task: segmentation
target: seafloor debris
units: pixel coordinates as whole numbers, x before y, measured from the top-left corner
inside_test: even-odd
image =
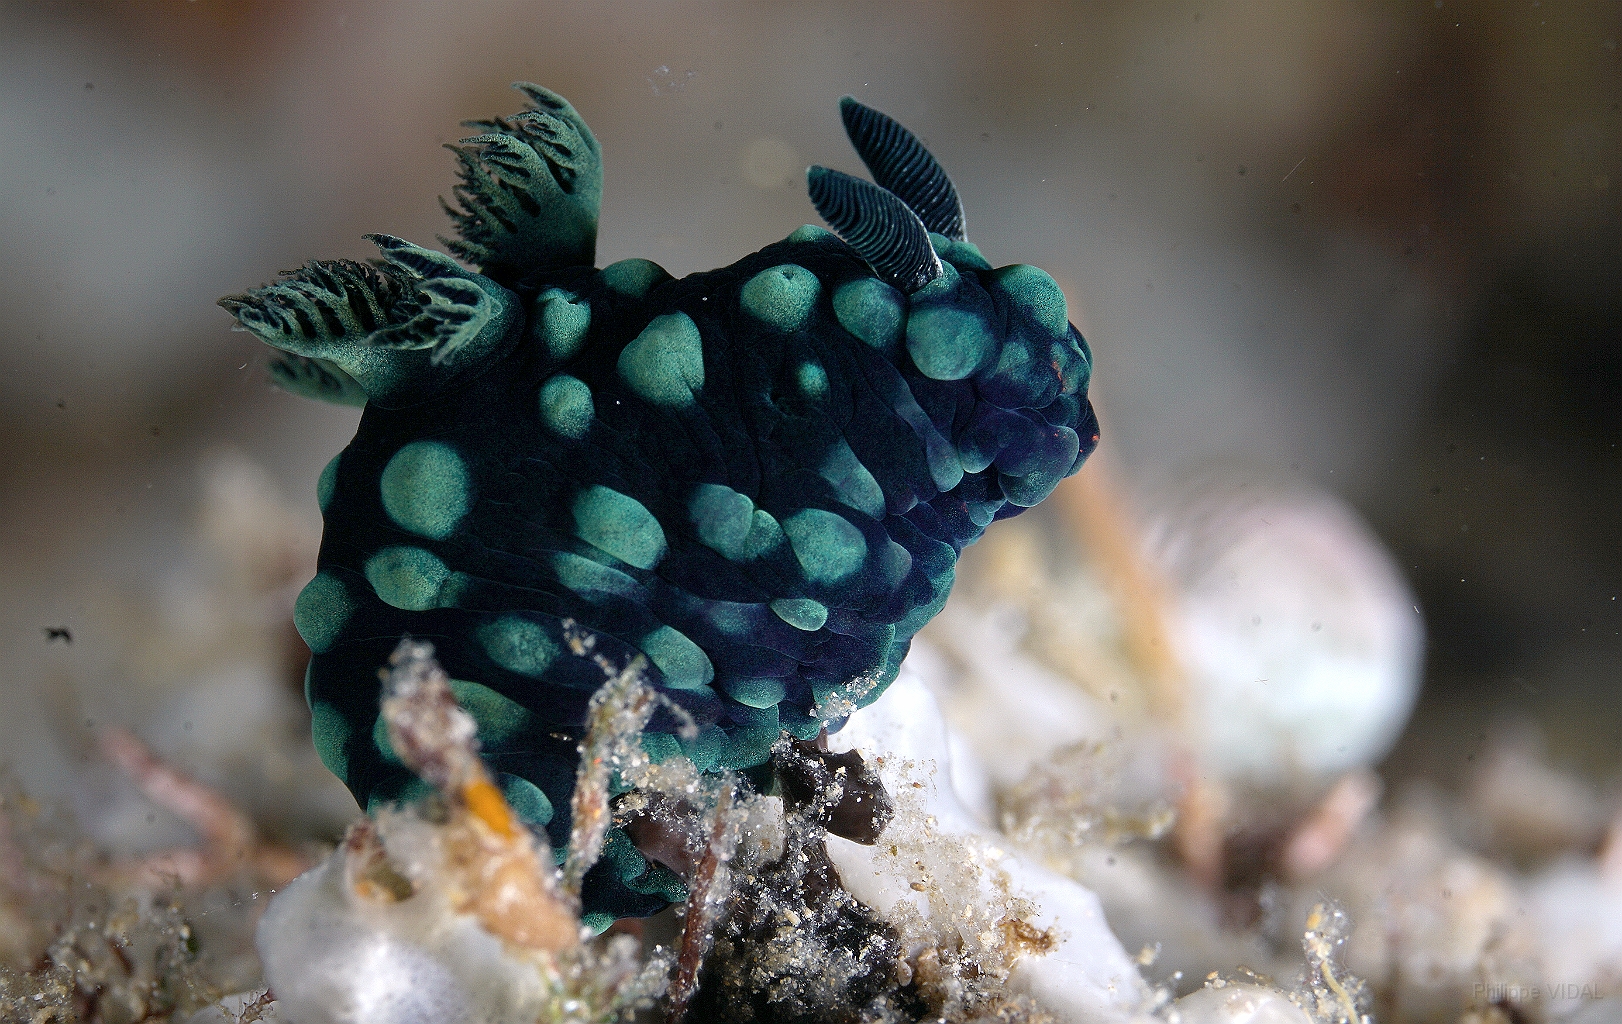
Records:
[[[593,941],[577,915],[575,897],[565,890],[545,841],[521,825],[479,758],[473,719],[457,705],[448,680],[426,644],[404,641],[393,657],[382,706],[391,744],[405,763],[433,787],[433,794],[415,805],[386,809],[354,825],[344,845],[323,865],[298,879],[274,899],[259,926],[259,947],[280,1015],[303,1024],[405,1022],[518,1024],[617,1021],[650,1004],[666,987],[670,956],[657,951],[645,961],[628,935]]]

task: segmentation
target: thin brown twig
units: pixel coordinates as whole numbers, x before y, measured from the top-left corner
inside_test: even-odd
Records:
[[[171,849],[114,867],[115,874],[136,885],[157,886],[176,883],[182,886],[201,886],[221,881],[245,868],[274,888],[285,884],[314,865],[310,858],[298,852],[263,840],[251,820],[225,797],[167,764],[129,730],[112,726],[97,731],[97,744],[105,757],[131,779],[148,799],[178,815],[199,832],[201,847]]]
[[[713,941],[714,924],[727,890],[727,864],[730,859],[736,835],[731,813],[734,791],[731,779],[724,779],[718,793],[708,846],[689,884],[689,895],[676,972],[668,994],[667,1024],[683,1024],[690,1001],[696,990],[703,962]]]

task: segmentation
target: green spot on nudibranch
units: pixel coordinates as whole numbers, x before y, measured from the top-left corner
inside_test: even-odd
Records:
[[[1065,337],[1068,332],[1068,317],[1066,300],[1062,290],[1052,276],[1035,266],[1017,264],[1000,268],[992,274],[993,286],[1008,296],[1012,301],[1040,323],[1055,337]]]
[[[338,470],[342,456],[341,452],[329,461],[321,472],[317,480],[316,491],[319,508],[324,512],[331,503],[335,490]]]
[[[741,306],[749,313],[780,331],[787,332],[799,329],[807,321],[822,287],[813,272],[794,264],[783,264],[758,273],[745,284],[740,293]]]
[[[786,237],[785,241],[791,243],[815,242],[834,237],[833,233],[817,225],[806,224],[797,228]]]
[[[828,375],[822,366],[815,362],[807,361],[799,365],[796,372],[797,380],[801,390],[809,399],[820,400],[827,396],[829,388]]]
[[[425,549],[407,546],[391,546],[378,551],[365,563],[364,574],[380,600],[393,607],[409,611],[425,611],[439,606],[439,591],[452,574],[444,562]]]
[[[550,429],[563,436],[576,440],[584,438],[588,431],[595,413],[592,393],[589,386],[577,378],[566,374],[558,374],[549,379],[542,387],[539,394],[539,407],[542,420]]]
[[[346,748],[353,731],[351,725],[340,710],[329,701],[317,700],[311,704],[312,718],[312,740],[322,762],[329,771],[342,780],[346,777],[349,757]]]
[[[477,627],[476,636],[488,656],[497,664],[510,671],[533,677],[541,677],[560,652],[558,644],[543,626],[519,615],[508,615]]]
[[[661,672],[670,688],[680,690],[698,690],[706,688],[714,678],[714,668],[708,657],[699,646],[683,634],[668,626],[661,626],[645,635],[637,645]]]
[[[443,539],[451,535],[467,512],[470,504],[470,480],[467,466],[453,447],[438,441],[417,441],[404,446],[390,460],[380,478],[381,499],[385,510],[396,525],[410,532],[434,539]]]
[[[294,616],[295,628],[313,653],[324,653],[338,639],[355,607],[343,582],[334,575],[324,571],[317,574],[300,593],[295,603]]]
[[[670,275],[656,263],[645,259],[633,258],[619,261],[603,268],[600,274],[605,285],[619,294],[633,298],[641,298],[656,285],[671,279]]]
[[[696,392],[702,389],[705,377],[701,334],[693,320],[683,312],[656,317],[621,353],[617,366],[619,374],[633,392],[653,404],[674,407],[687,407],[694,404]]]
[[[757,509],[752,513],[750,529],[743,546],[743,558],[750,559],[763,557],[777,550],[787,539],[782,528],[774,517],[762,509]]]
[[[810,632],[821,629],[826,622],[829,611],[826,606],[812,599],[798,598],[781,598],[772,601],[769,606],[779,618],[798,629]]]
[[[699,538],[704,545],[730,559],[737,559],[743,557],[755,510],[751,499],[730,487],[717,484],[698,484],[687,502],[689,513]]]
[[[664,533],[656,517],[637,500],[605,486],[594,485],[576,497],[573,508],[577,536],[621,561],[641,569],[652,569],[665,555],[667,548]]]
[[[817,583],[834,584],[849,578],[860,568],[866,556],[866,543],[861,531],[842,517],[822,509],[803,509],[783,521],[782,528],[807,578]]]
[[[982,366],[996,349],[996,340],[983,319],[975,313],[947,306],[927,306],[914,309],[909,315],[906,328],[907,349],[914,362],[925,376],[942,381],[960,380],[971,375]]]
[[[779,737],[781,730],[775,726],[736,728],[729,731],[725,744],[716,759],[717,766],[725,769],[741,770],[758,766],[769,760],[772,749]]]
[[[518,738],[535,724],[535,716],[529,709],[489,687],[479,683],[452,678],[449,685],[456,702],[476,720],[480,745],[486,749],[501,747]]]
[[[990,266],[976,246],[967,240],[955,240],[931,231],[929,236],[930,241],[940,258],[954,264],[958,269],[969,268],[983,270],[991,270]]]
[[[518,818],[531,827],[543,826],[550,822],[555,813],[552,803],[543,791],[531,781],[510,773],[500,773],[498,778],[503,795]],[[480,738],[485,737],[481,728]]]
[[[861,278],[842,285],[835,292],[833,302],[836,317],[844,329],[873,348],[888,355],[893,354],[901,338],[905,317],[905,298],[898,290],[875,278]]]
[[[851,506],[875,518],[882,518],[886,511],[886,503],[882,489],[874,476],[860,461],[847,441],[841,438],[829,451],[818,471],[821,476],[834,486]]]
[[[786,690],[783,680],[772,677],[730,677],[722,684],[729,696],[739,703],[752,708],[763,709],[776,707],[784,698]]]
[[[591,319],[591,309],[589,303],[570,292],[556,288],[548,288],[536,298],[537,312],[532,321],[532,333],[552,357],[559,360],[569,359],[578,352],[587,334]]]

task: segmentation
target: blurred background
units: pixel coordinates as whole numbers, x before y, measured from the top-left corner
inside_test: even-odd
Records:
[[[199,511],[222,464],[276,500],[243,506],[220,543],[239,551],[259,538],[316,535],[315,475],[350,438],[358,412],[301,401],[269,386],[262,352],[213,302],[312,258],[368,256],[362,232],[385,231],[427,244],[449,228],[433,197],[449,193],[459,120],[519,109],[509,81],[531,79],[566,95],[591,123],[606,157],[599,264],[644,255],[679,276],[729,263],[815,218],[802,189],[805,164],[861,170],[841,131],[835,101],[850,92],[914,128],[952,173],[966,204],[969,232],[993,264],[1029,261],[1054,273],[1096,355],[1095,391],[1114,475],[1130,495],[1145,495],[1192,469],[1230,467],[1333,490],[1366,516],[1410,578],[1430,634],[1425,692],[1387,772],[1449,776],[1502,728],[1537,728],[1558,763],[1613,781],[1622,732],[1622,314],[1622,5],[1402,3],[807,4],[271,3],[154,0],[141,4],[0,6],[0,243],[0,756],[33,791],[64,793],[92,767],[84,727],[119,721],[155,734],[193,731],[184,657],[153,654],[145,637],[189,623],[202,645],[218,612],[197,587]]]

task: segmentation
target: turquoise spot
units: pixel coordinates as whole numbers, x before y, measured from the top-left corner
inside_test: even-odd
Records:
[[[640,740],[642,748],[652,762],[657,764],[681,754],[681,749],[676,737],[670,734],[644,731]]]
[[[576,497],[573,508],[577,536],[619,560],[640,569],[652,569],[664,556],[667,549],[665,536],[655,516],[637,500],[605,486],[594,485]]]
[[[536,300],[538,313],[533,320],[532,334],[538,334],[538,339],[552,357],[559,360],[569,359],[578,352],[587,335],[591,318],[591,311],[589,303],[562,289],[551,288],[542,292]]]
[[[821,284],[812,272],[795,264],[783,264],[758,273],[745,284],[740,293],[741,306],[749,313],[780,331],[787,332],[799,329],[812,312],[821,289]]]
[[[914,308],[907,320],[906,335],[908,352],[921,372],[932,379],[945,381],[958,380],[968,377],[985,364],[996,349],[996,340],[981,317],[971,312],[946,305]]]
[[[678,737],[678,742],[683,752],[700,772],[709,772],[715,768],[719,757],[726,745],[726,735],[720,727],[712,724],[701,727],[697,735],[691,739]]]
[[[522,705],[483,684],[453,678],[449,684],[453,695],[461,707],[475,719],[481,745],[486,749],[503,746],[522,735],[536,723],[533,713]]]
[[[723,748],[718,754],[716,761],[718,767],[739,770],[755,767],[766,762],[770,757],[772,749],[781,733],[780,727],[739,727],[731,731]]]
[[[365,563],[364,574],[379,598],[390,606],[407,611],[424,611],[437,607],[440,589],[451,574],[444,562],[431,553],[421,548],[405,546],[391,546],[378,551]]]
[[[759,709],[735,702],[727,711],[736,727],[769,728],[775,733],[779,727],[779,712],[776,704]]]
[[[786,237],[785,241],[791,243],[799,243],[819,241],[833,237],[832,233],[817,225],[806,224],[797,228]]]
[[[645,259],[634,258],[615,262],[599,272],[605,285],[619,294],[635,298],[642,297],[657,284],[672,278],[660,265]]]
[[[887,588],[896,588],[910,574],[913,563],[913,556],[905,547],[893,541],[888,541],[878,559],[880,577]]]
[[[508,615],[477,627],[476,636],[488,656],[501,667],[520,674],[536,677],[541,677],[560,652],[559,646],[544,627],[529,619],[516,615]]]
[[[404,763],[392,746],[388,731],[387,721],[380,713],[374,720],[372,734],[373,745],[380,754],[386,764],[403,767]]]
[[[617,366],[619,374],[633,392],[653,404],[681,408],[694,405],[696,392],[702,389],[704,381],[702,338],[696,324],[683,312],[656,317],[621,353]]]
[[[797,370],[797,380],[801,390],[809,399],[820,400],[828,396],[829,382],[827,374],[823,367],[815,362],[808,361],[800,364]]]
[[[539,394],[539,408],[542,421],[556,433],[575,440],[584,439],[594,418],[593,396],[589,386],[575,377],[565,374],[558,374],[549,379],[542,387]]]
[[[588,558],[569,552],[554,552],[552,556],[553,569],[560,583],[569,590],[584,594],[594,591],[626,597],[644,604],[648,598],[645,589],[627,574]]]
[[[764,557],[777,550],[786,540],[783,530],[774,517],[763,510],[757,508],[752,515],[750,529],[743,546],[743,558],[750,559]]]
[[[1031,265],[1013,265],[997,269],[992,276],[994,287],[1005,294],[1018,306],[1047,329],[1054,337],[1065,337],[1068,332],[1068,317],[1065,296],[1055,280],[1046,272]]]
[[[731,560],[743,557],[755,509],[751,499],[730,487],[716,484],[698,484],[688,501],[688,510],[700,541],[706,546]]]
[[[329,701],[317,700],[311,704],[312,716],[312,739],[321,761],[330,772],[342,780],[347,777],[348,756],[346,748],[353,730],[342,712]]]
[[[668,626],[660,626],[643,637],[637,644],[664,676],[668,687],[678,690],[696,690],[706,688],[714,678],[714,667],[700,647],[682,633]]]
[[[798,629],[806,631],[815,631],[821,629],[828,617],[828,608],[819,602],[811,599],[799,598],[782,598],[771,601],[770,607],[779,618]]]
[[[452,534],[469,509],[470,501],[469,473],[464,461],[450,445],[435,441],[417,441],[404,446],[390,460],[380,478],[381,499],[385,510],[397,526],[412,533],[435,539],[444,539]]]
[[[506,801],[522,822],[532,827],[545,826],[552,818],[555,812],[552,803],[542,790],[529,780],[507,773],[500,773],[497,777]]]
[[[969,268],[983,270],[991,270],[990,266],[976,246],[966,240],[956,240],[932,232],[929,237],[933,247],[941,258],[952,263],[959,269]]]
[[[808,741],[815,740],[823,729],[823,720],[785,707],[780,707],[780,728],[798,739]]]
[[[866,543],[861,531],[848,521],[834,513],[819,509],[803,509],[783,521],[782,528],[807,578],[817,583],[830,584],[841,582],[859,570],[866,556]]]
[[[328,462],[321,472],[317,480],[316,491],[319,507],[324,512],[330,504],[335,491],[336,480],[342,453],[341,452]]]
[[[763,709],[777,706],[784,698],[786,691],[783,680],[771,677],[732,677],[724,680],[722,686],[731,698],[741,704],[754,708]]]
[[[881,487],[868,469],[860,461],[846,440],[842,438],[828,453],[819,470],[819,475],[833,485],[851,506],[874,518],[882,518],[886,511],[885,498]]]
[[[354,610],[354,604],[341,580],[332,574],[324,571],[318,573],[300,593],[295,603],[294,622],[296,629],[313,653],[325,653],[340,635]]]
[[[730,637],[739,638],[747,636],[759,623],[753,612],[757,605],[722,601],[708,601],[703,611],[704,618],[718,631]]]
[[[843,285],[835,291],[833,302],[836,317],[844,329],[873,348],[892,356],[900,340],[905,318],[905,300],[898,290],[874,278],[862,278]]]

